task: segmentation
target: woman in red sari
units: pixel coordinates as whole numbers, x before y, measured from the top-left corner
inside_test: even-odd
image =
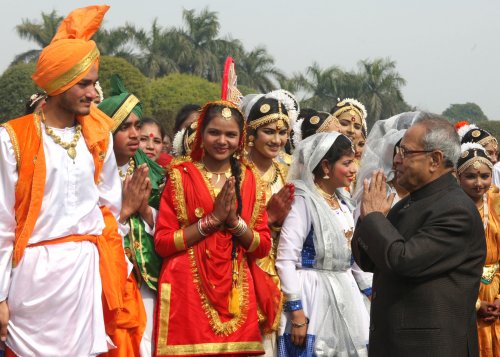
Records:
[[[233,103],[225,101],[207,103],[202,109],[197,124],[197,131],[190,157],[176,158],[172,163],[167,184],[162,197],[155,235],[155,249],[164,259],[159,281],[156,329],[156,356],[233,355],[256,355],[264,353],[258,323],[257,307],[252,277],[248,268],[247,258],[260,258],[266,256],[270,248],[270,232],[267,226],[264,187],[247,163],[240,160],[245,140],[243,115]]]

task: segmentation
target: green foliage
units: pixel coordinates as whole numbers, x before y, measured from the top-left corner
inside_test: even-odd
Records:
[[[99,72],[99,81],[103,89],[104,95],[105,98],[109,96],[110,86],[110,79],[113,74],[119,74],[123,80],[127,89],[128,90],[139,98],[143,104],[143,109],[146,113],[149,109],[148,105],[150,96],[149,79],[142,74],[139,69],[135,67],[122,58],[107,56],[103,56],[100,61]]]
[[[379,58],[372,60],[364,60],[359,63],[360,68],[361,84],[362,90],[358,99],[364,104],[368,112],[367,123],[370,128],[375,122],[381,119],[388,118],[403,111],[408,110],[409,106],[404,101],[401,89],[406,83],[405,79],[400,76],[396,69],[396,62],[386,58]]]
[[[151,81],[151,92],[150,101],[148,107],[152,109],[145,114],[151,115],[162,122],[168,132],[171,133],[174,124],[175,116],[180,108],[186,104],[192,103],[202,105],[206,102],[220,99],[221,92],[221,88],[220,84],[210,82],[202,78],[190,75],[176,73]]]
[[[360,71],[346,71],[336,66],[322,68],[316,63],[308,67],[304,74],[296,74],[292,81],[291,86],[295,83],[306,92],[306,97],[302,102],[302,107],[310,107],[318,110],[329,111],[338,98],[355,98],[364,104],[368,113],[367,123],[370,128],[376,120],[387,118],[398,113],[409,110],[409,105],[404,101],[401,91],[406,82],[396,71],[396,63],[389,59],[380,58],[372,60],[364,60],[359,62]]]
[[[482,129],[486,130],[487,131],[492,135],[498,139],[496,140],[500,140],[500,121],[489,120],[487,121],[480,121],[476,123],[475,124]]]
[[[141,29],[127,23],[114,29],[102,29],[93,36],[103,55],[101,63],[100,80],[106,97],[109,89],[109,78],[115,73],[121,75],[128,89],[139,97],[143,103],[145,115],[153,115],[165,122],[167,128],[171,128],[176,111],[186,103],[200,103],[219,98],[223,65],[227,54],[235,58],[239,82],[249,88],[240,88],[243,94],[267,92],[278,87],[303,95],[301,106],[329,111],[338,98],[356,98],[366,106],[368,113],[367,121],[370,127],[376,121],[410,109],[409,105],[404,101],[401,90],[406,83],[396,70],[396,63],[388,58],[359,61],[357,70],[346,71],[334,65],[322,68],[315,62],[303,72],[287,77],[274,64],[274,60],[264,47],[257,47],[249,52],[239,40],[220,34],[220,25],[217,13],[206,8],[200,11],[183,10],[183,27],[162,26],[156,18],[149,29]],[[16,29],[20,37],[35,42],[41,47],[49,43],[62,17],[54,11],[48,14],[42,13],[42,22],[24,20]],[[18,56],[15,60],[26,61],[36,59],[40,50],[34,49]],[[469,120],[487,120],[483,113],[482,117],[467,115]],[[182,76],[177,73],[187,74]]]
[[[36,86],[31,78],[31,76],[35,69],[35,63],[21,63],[10,67],[4,72],[0,78],[0,107],[0,122],[4,122],[11,119],[24,115],[25,109],[25,104],[34,93],[41,91]]]
[[[471,123],[475,123],[481,121],[487,121],[488,119],[481,109],[478,105],[474,103],[469,102],[464,104],[452,104],[441,114],[451,119],[456,122],[466,120]]]

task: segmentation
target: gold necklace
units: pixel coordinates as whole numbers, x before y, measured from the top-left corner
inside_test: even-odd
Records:
[[[71,142],[67,143],[62,141],[60,137],[54,133],[53,129],[47,126],[45,120],[44,112],[41,110],[41,120],[44,125],[46,134],[52,138],[54,142],[62,147],[66,150],[69,157],[74,160],[77,154],[75,147],[76,147],[77,143],[80,138],[81,134],[81,125],[77,123],[75,133]]]
[[[202,162],[204,173],[207,179],[208,179],[210,183],[212,178],[215,174],[217,177],[216,181],[214,185],[217,185],[219,182],[222,176],[223,174],[227,180],[230,176],[231,178],[231,168],[228,169],[228,170],[221,172],[213,172],[209,170],[208,169],[205,164],[203,160],[202,161]]]
[[[335,193],[331,195],[326,192],[319,187],[319,185],[315,184],[317,188],[320,193],[325,199],[331,208],[336,209],[340,209],[341,213],[345,215],[345,211],[341,208],[339,199]],[[346,239],[347,240],[349,249],[351,249],[351,242],[353,235],[353,229],[349,229],[351,230],[342,230]]]
[[[339,209],[340,207],[340,205],[337,197],[335,193],[333,194],[329,194],[322,189],[321,188],[318,184],[315,184],[316,187],[319,192],[326,201],[327,201],[328,205],[334,209]]]
[[[135,169],[135,162],[132,157],[129,161],[129,166],[126,172],[125,173],[119,168],[118,167],[119,174],[123,182],[124,179],[125,181],[126,176],[132,175]]]

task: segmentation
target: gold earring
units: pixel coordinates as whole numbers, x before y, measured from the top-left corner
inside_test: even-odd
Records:
[[[253,142],[255,138],[253,135],[249,135],[248,138],[248,145],[249,147],[253,147],[254,146],[254,142]]]

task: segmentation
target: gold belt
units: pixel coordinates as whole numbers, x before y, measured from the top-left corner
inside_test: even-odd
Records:
[[[481,282],[485,284],[489,284],[492,282],[493,278],[500,267],[498,263],[497,264],[485,265],[483,268],[482,276],[481,278]]]

